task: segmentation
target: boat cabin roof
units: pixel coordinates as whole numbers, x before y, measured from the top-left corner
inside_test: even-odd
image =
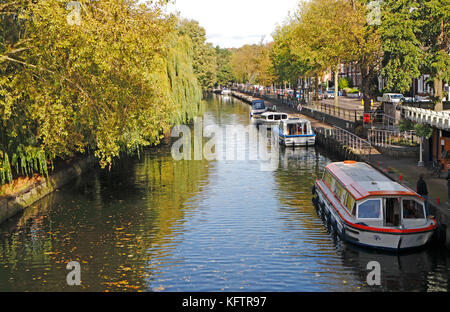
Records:
[[[264,105],[264,100],[252,100],[252,105],[258,103],[263,103]]]
[[[334,177],[338,179],[347,190],[356,200],[360,200],[370,196],[413,196],[421,198],[419,195],[410,189],[392,180],[377,170],[365,163],[350,161],[331,163],[326,168]]]
[[[288,116],[288,114],[279,112],[266,112],[262,114],[263,116],[274,115],[279,115]]]
[[[286,120],[281,121],[284,123],[289,124],[295,124],[306,123],[310,123],[310,121],[306,119],[296,118],[290,118]]]

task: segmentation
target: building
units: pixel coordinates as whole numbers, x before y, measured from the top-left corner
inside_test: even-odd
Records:
[[[433,129],[433,133],[431,137],[424,142],[424,156],[423,160],[426,162],[437,160],[444,166],[444,170],[446,171],[450,169],[450,111],[434,111],[429,109],[425,109],[413,107],[403,107],[404,116],[405,118],[418,123],[429,124]]]

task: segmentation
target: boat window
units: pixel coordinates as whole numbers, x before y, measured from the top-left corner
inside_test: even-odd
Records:
[[[351,211],[351,214],[354,216],[356,216],[356,211],[357,209],[356,200],[353,204]]]
[[[276,115],[274,116],[275,118],[273,119],[277,120],[280,120],[281,116],[280,115]]]
[[[252,104],[252,108],[255,109],[265,109],[265,105],[264,102],[255,102]]]
[[[324,180],[328,185],[330,188],[332,185],[333,179],[330,173],[331,172],[326,171],[324,176]]]
[[[302,128],[301,124],[289,124],[288,127],[288,135],[302,135]]]
[[[282,119],[284,120],[288,119],[288,116],[286,115],[282,115]]]
[[[274,116],[273,115],[269,115],[268,118],[269,120],[273,120],[274,118]]]
[[[385,225],[388,226],[399,226],[400,224],[400,198],[386,198],[385,203]]]
[[[344,190],[341,184],[337,182],[336,181],[333,191],[334,193],[339,200],[341,200],[341,196],[342,196]]]
[[[424,213],[424,209],[423,204],[420,203],[414,200],[403,200],[403,219],[423,219],[425,218]]]
[[[344,204],[347,209],[351,214],[355,203],[355,199],[348,193],[346,191],[346,196]]]
[[[371,200],[368,200],[358,205],[358,219],[380,219],[381,217],[381,200],[379,199],[375,199]]]

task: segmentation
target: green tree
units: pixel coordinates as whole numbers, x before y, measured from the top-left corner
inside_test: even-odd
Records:
[[[217,46],[216,48],[217,68],[217,85],[224,86],[234,81],[235,79],[233,72],[232,65],[231,67],[232,52],[231,50]]]
[[[261,42],[260,44],[246,45],[234,51],[231,61],[231,65],[236,79],[240,82],[246,82],[250,84],[254,84],[257,83],[263,85],[269,85],[274,82],[275,78],[273,71],[273,65],[270,54],[272,44],[264,44]]]
[[[177,27],[181,36],[186,35],[192,39],[194,50],[194,59],[193,66],[195,74],[196,74],[203,89],[213,88],[217,81],[217,61],[216,50],[211,43],[206,42],[206,32],[204,28],[200,26],[198,22],[194,20],[182,19]]]
[[[171,125],[192,118],[198,110],[201,93],[193,67],[194,59],[193,44],[190,38],[180,35],[176,28],[176,18],[163,13],[166,5],[165,1],[142,5],[136,0],[81,0],[81,21],[80,25],[68,23],[66,2],[22,0],[0,4],[0,107],[0,173],[1,183],[12,179],[11,168],[14,174],[46,173],[48,160],[71,157],[78,153],[94,153],[103,167],[111,165],[113,160],[122,153],[134,153],[143,147],[158,143],[162,137],[161,133]]]
[[[334,77],[335,85],[338,86],[338,75],[340,64],[347,62],[354,61],[358,48],[358,43],[353,34],[354,28],[354,12],[350,2],[342,0],[315,0],[301,2],[297,18],[298,21],[294,27],[293,44],[292,50],[294,54],[311,67],[309,71],[313,76],[317,77],[329,67],[334,71]],[[335,105],[338,105],[338,88],[335,88]]]
[[[383,70],[387,89],[400,92],[408,91],[413,79],[417,78],[422,74],[429,74],[434,86],[434,91],[436,106],[436,110],[442,110],[443,83],[450,81],[449,31],[450,3],[445,0],[426,0],[422,1],[410,0],[385,0],[382,6],[383,17],[380,29],[381,33],[383,49],[385,54]]]

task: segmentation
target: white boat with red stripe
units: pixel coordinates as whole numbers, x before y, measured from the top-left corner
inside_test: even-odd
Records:
[[[409,188],[394,181],[366,163],[351,161],[331,163],[326,168],[322,179],[316,180],[313,190],[314,197],[313,201],[319,213],[334,226],[336,231],[347,241],[362,246],[397,251],[421,247],[427,244],[430,240],[434,231],[437,227],[437,223],[432,217],[426,216],[425,205],[425,199]]]

